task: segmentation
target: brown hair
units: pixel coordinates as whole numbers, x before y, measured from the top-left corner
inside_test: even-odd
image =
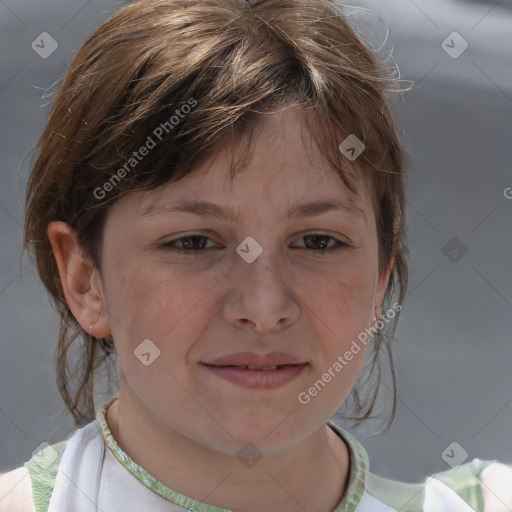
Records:
[[[364,176],[370,187],[376,217],[380,272],[385,272],[394,253],[393,269],[383,305],[398,291],[398,303],[402,303],[407,285],[408,271],[405,226],[405,158],[385,94],[398,91],[397,83],[375,53],[360,40],[341,11],[331,0],[263,0],[254,5],[238,0],[141,0],[124,7],[96,30],[75,55],[57,93],[46,126],[35,149],[38,155],[27,188],[24,248],[32,247],[40,276],[61,319],[57,350],[57,382],[66,407],[79,425],[94,419],[94,383],[98,368],[115,353],[111,336],[99,340],[82,329],[67,306],[47,232],[50,221],[63,220],[75,229],[83,251],[99,269],[103,227],[108,208],[123,195],[135,190],[147,190],[181,179],[222,146],[233,141],[233,154],[248,155],[252,130],[262,114],[297,103],[311,117],[311,133],[322,154],[352,194],[357,194],[356,179]],[[370,375],[380,379],[379,351],[386,347],[393,380],[393,406],[388,429],[395,414],[396,385],[390,346],[399,312],[374,338]],[[355,385],[352,391],[358,422],[370,416],[378,392],[362,395]],[[354,164],[340,152],[338,145],[352,133],[367,146]],[[160,140],[141,162],[134,160],[134,151],[156,138],[155,129],[161,127]],[[69,364],[71,350],[78,337],[80,358],[72,370]],[[231,163],[231,176],[244,165]]]

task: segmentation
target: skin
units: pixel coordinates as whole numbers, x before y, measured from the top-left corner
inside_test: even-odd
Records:
[[[266,117],[255,140],[254,156],[247,168],[231,182],[228,175],[229,154],[226,147],[184,179],[155,190],[132,192],[112,205],[106,221],[100,271],[82,254],[74,232],[64,222],[53,222],[47,227],[68,304],[81,326],[99,338],[112,334],[119,360],[119,397],[107,411],[107,422],[120,447],[162,483],[183,494],[225,509],[255,512],[274,510],[331,512],[345,493],[350,467],[347,447],[326,423],[348,395],[362,367],[366,350],[365,346],[306,406],[298,402],[298,393],[307,391],[381,312],[381,305],[392,265],[385,274],[379,275],[375,217],[369,194],[362,186],[359,198],[351,198],[339,178],[324,163],[309,141],[306,120],[301,112],[293,108]],[[309,363],[304,371],[285,385],[272,389],[246,389],[225,380],[207,370],[200,362],[243,351],[265,354],[276,351],[290,353]],[[182,213],[142,213],[151,205],[163,205],[186,199],[205,200],[241,210],[237,223]],[[286,212],[297,203],[329,199],[344,200],[364,210],[364,217],[337,210],[310,217],[286,219]],[[201,254],[174,254],[164,243],[190,234],[209,237],[189,242],[193,248],[207,246]],[[250,265],[237,254],[235,248],[250,235],[264,250]],[[149,339],[160,349],[160,355],[147,367],[133,353],[143,339]],[[236,454],[249,441],[263,457],[253,467],[245,467]],[[320,255],[321,242],[303,237],[317,233],[333,237],[324,239],[331,248],[338,239],[352,247]]]

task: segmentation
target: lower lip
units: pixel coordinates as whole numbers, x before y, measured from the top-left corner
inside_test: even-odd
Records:
[[[243,387],[250,388],[269,389],[279,387],[289,382],[299,374],[306,368],[307,363],[299,365],[288,365],[281,368],[270,370],[257,370],[233,366],[220,366],[204,365],[208,370],[220,377]]]

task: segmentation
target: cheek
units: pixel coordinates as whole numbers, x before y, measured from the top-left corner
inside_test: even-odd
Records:
[[[364,258],[354,254],[354,256],[339,265],[326,269],[324,274],[302,279],[297,281],[307,304],[321,318],[330,319],[337,323],[341,322],[345,323],[349,320],[356,323],[362,320],[366,322],[369,311],[371,307],[375,288],[376,271]]]
[[[194,273],[174,268],[170,265],[152,264],[138,265],[133,264],[120,266],[112,272],[109,310],[112,315],[112,329],[120,357],[129,367],[133,362],[133,353],[143,340],[149,339],[160,351],[159,362],[166,361],[166,366],[177,366],[176,362],[184,358],[193,342],[206,327],[213,313],[213,307],[209,295],[217,282],[222,278],[222,274],[209,272]]]
[[[333,414],[349,394],[363,366],[368,347],[367,339],[363,343],[359,337],[369,325],[369,314],[373,305],[375,271],[360,259],[353,258],[350,265],[340,265],[337,273],[329,272],[322,278],[316,277],[308,282],[303,291],[304,299],[309,308],[305,308],[305,314],[309,316],[315,328],[319,349],[317,363],[303,391],[308,395],[317,413],[328,417]]]
[[[304,299],[310,310],[304,309],[315,327],[321,349],[313,381],[329,370],[337,376],[327,375],[326,379],[332,379],[327,391],[319,401],[324,403],[327,408],[347,393],[356,379],[364,363],[364,359],[368,349],[368,344],[360,341],[359,335],[365,336],[365,329],[369,328],[370,314],[373,306],[376,270],[372,268],[371,263],[362,256],[354,254],[353,258],[338,266],[337,271],[331,269],[321,278],[317,276],[309,282],[303,293]],[[338,361],[338,356],[342,356],[341,362]]]

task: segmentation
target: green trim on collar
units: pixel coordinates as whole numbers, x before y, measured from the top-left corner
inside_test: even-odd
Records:
[[[473,460],[458,467],[451,469],[432,475],[432,478],[436,478],[445,484],[453,490],[477,512],[484,512],[484,503],[482,491],[482,483],[480,477],[482,471],[490,464],[498,461],[482,460],[475,458]]]
[[[365,490],[388,506],[404,512],[419,512],[423,511],[426,482],[416,484],[396,481],[381,477],[370,472],[368,455],[365,449],[354,436],[331,421],[326,424],[344,441],[349,451],[350,463],[349,483],[344,496],[333,512],[354,512],[362,498]],[[115,397],[101,407],[96,414],[106,444],[120,463],[144,485],[169,501],[194,512],[232,512],[227,510],[203,503],[178,493],[165,486],[129,457],[118,445],[108,427],[105,416],[107,408],[118,397]],[[62,455],[68,441],[65,440],[42,449],[23,465],[29,472],[31,478],[33,499],[36,512],[47,512]],[[497,461],[475,459],[456,468],[441,472],[430,476],[444,483],[461,497],[477,512],[484,512],[484,507],[480,475],[484,468]]]
[[[167,500],[193,512],[232,512],[196,500],[174,491],[162,483],[149,473],[120,448],[113,436],[106,422],[106,411],[110,404],[118,397],[114,397],[100,408],[95,416],[101,428],[106,444],[120,463],[145,486]],[[348,447],[350,455],[350,472],[348,488],[340,503],[333,512],[354,512],[364,493],[365,475],[368,469],[368,456],[363,446],[350,434],[329,420],[328,425],[339,435]]]
[[[421,483],[407,483],[383,478],[368,471],[366,485],[368,492],[392,508],[405,512],[420,512],[424,511],[425,489],[429,479],[435,479],[441,481],[461,498],[476,512],[484,512],[484,503],[481,485],[480,474],[492,461],[484,461],[476,458],[471,461],[456,468],[440,472],[429,476],[427,480]]]
[[[169,501],[193,512],[232,512],[227,510],[203,503],[179,493],[166,486],[149,473],[120,448],[113,436],[106,422],[106,411],[110,404],[118,397],[114,397],[97,411],[96,419],[100,425],[104,439],[108,447],[120,463],[145,486],[165,499]]]
[[[369,472],[368,471],[366,482],[367,491],[372,495],[387,505],[402,512],[422,512],[424,509],[425,493],[425,483],[407,483],[388,479]]]
[[[365,480],[369,470],[369,461],[367,453],[365,449],[362,445],[354,436],[331,421],[328,421],[328,425],[333,429],[346,444],[349,452],[350,462],[350,473],[348,486],[344,495],[341,501],[333,512],[353,512],[357,507],[365,491]]]
[[[59,443],[47,446],[39,451],[29,460],[22,465],[29,471],[32,484],[32,490],[34,506],[37,512],[47,512],[54,486],[59,464],[66,445],[67,441],[61,441]]]

